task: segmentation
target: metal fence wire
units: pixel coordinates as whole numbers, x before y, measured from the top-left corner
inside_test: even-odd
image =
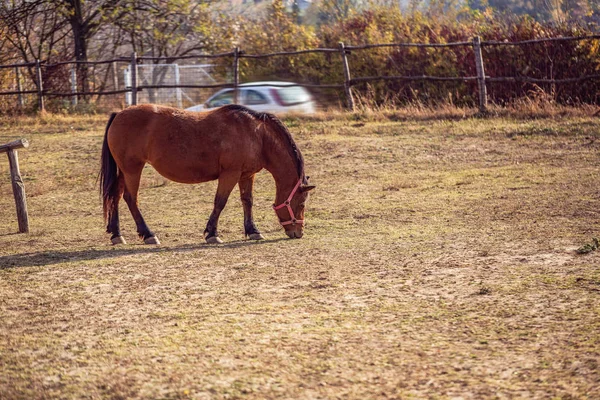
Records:
[[[167,105],[182,108],[201,103],[203,99],[201,88],[194,88],[189,86],[201,85],[200,86],[217,84],[218,82],[213,75],[213,64],[184,65],[174,64],[137,64],[137,75],[138,85],[147,89],[138,92],[137,103],[150,103]],[[123,71],[125,87],[132,87],[132,71],[130,65]],[[132,92],[126,92],[126,105],[133,105]]]

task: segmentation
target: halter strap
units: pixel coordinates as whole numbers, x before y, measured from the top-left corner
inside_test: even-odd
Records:
[[[299,224],[302,225],[304,224],[304,220],[297,220],[292,209],[290,205],[291,200],[300,186],[303,178],[300,178],[293,189],[288,197],[282,204],[278,205],[273,205],[273,209],[276,211],[285,207],[287,207],[289,214],[291,219],[287,221],[281,222],[280,223],[282,226]]]

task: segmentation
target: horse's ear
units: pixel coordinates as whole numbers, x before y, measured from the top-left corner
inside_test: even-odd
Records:
[[[303,192],[307,192],[316,188],[316,185],[313,185],[307,184],[305,185],[301,185],[300,187],[300,191]]]

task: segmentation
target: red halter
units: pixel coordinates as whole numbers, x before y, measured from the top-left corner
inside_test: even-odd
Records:
[[[300,178],[288,197],[283,203],[277,206],[273,205],[273,209],[276,211],[282,208],[287,207],[289,214],[291,219],[287,221],[281,222],[279,223],[283,226],[292,224],[293,225],[297,224],[304,225],[304,220],[297,220],[292,209],[290,205],[291,200],[298,189],[302,181],[302,178]]]

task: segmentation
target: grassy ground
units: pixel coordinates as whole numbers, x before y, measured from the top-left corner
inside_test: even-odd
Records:
[[[224,245],[204,245],[201,235],[210,211],[216,184],[182,185],[166,181],[147,168],[142,186],[140,206],[164,245],[152,248],[138,243],[132,217],[123,209],[122,226],[129,245],[113,247],[105,234],[96,182],[105,117],[19,117],[0,121],[0,144],[21,136],[30,139],[31,147],[19,153],[28,199],[31,234],[18,234],[7,164],[0,156],[0,397],[4,399],[71,398],[249,398],[327,399],[420,398],[594,398],[600,391],[600,250],[579,256],[574,250],[600,235],[600,118],[578,115],[531,119],[489,118],[407,119],[399,115],[356,116],[286,120],[304,154],[311,181],[318,185],[308,204],[306,235],[301,240],[286,240],[271,209],[275,187],[269,174],[261,172],[256,185],[256,222],[268,239],[257,244],[243,240],[242,209],[235,190],[220,223]]]

